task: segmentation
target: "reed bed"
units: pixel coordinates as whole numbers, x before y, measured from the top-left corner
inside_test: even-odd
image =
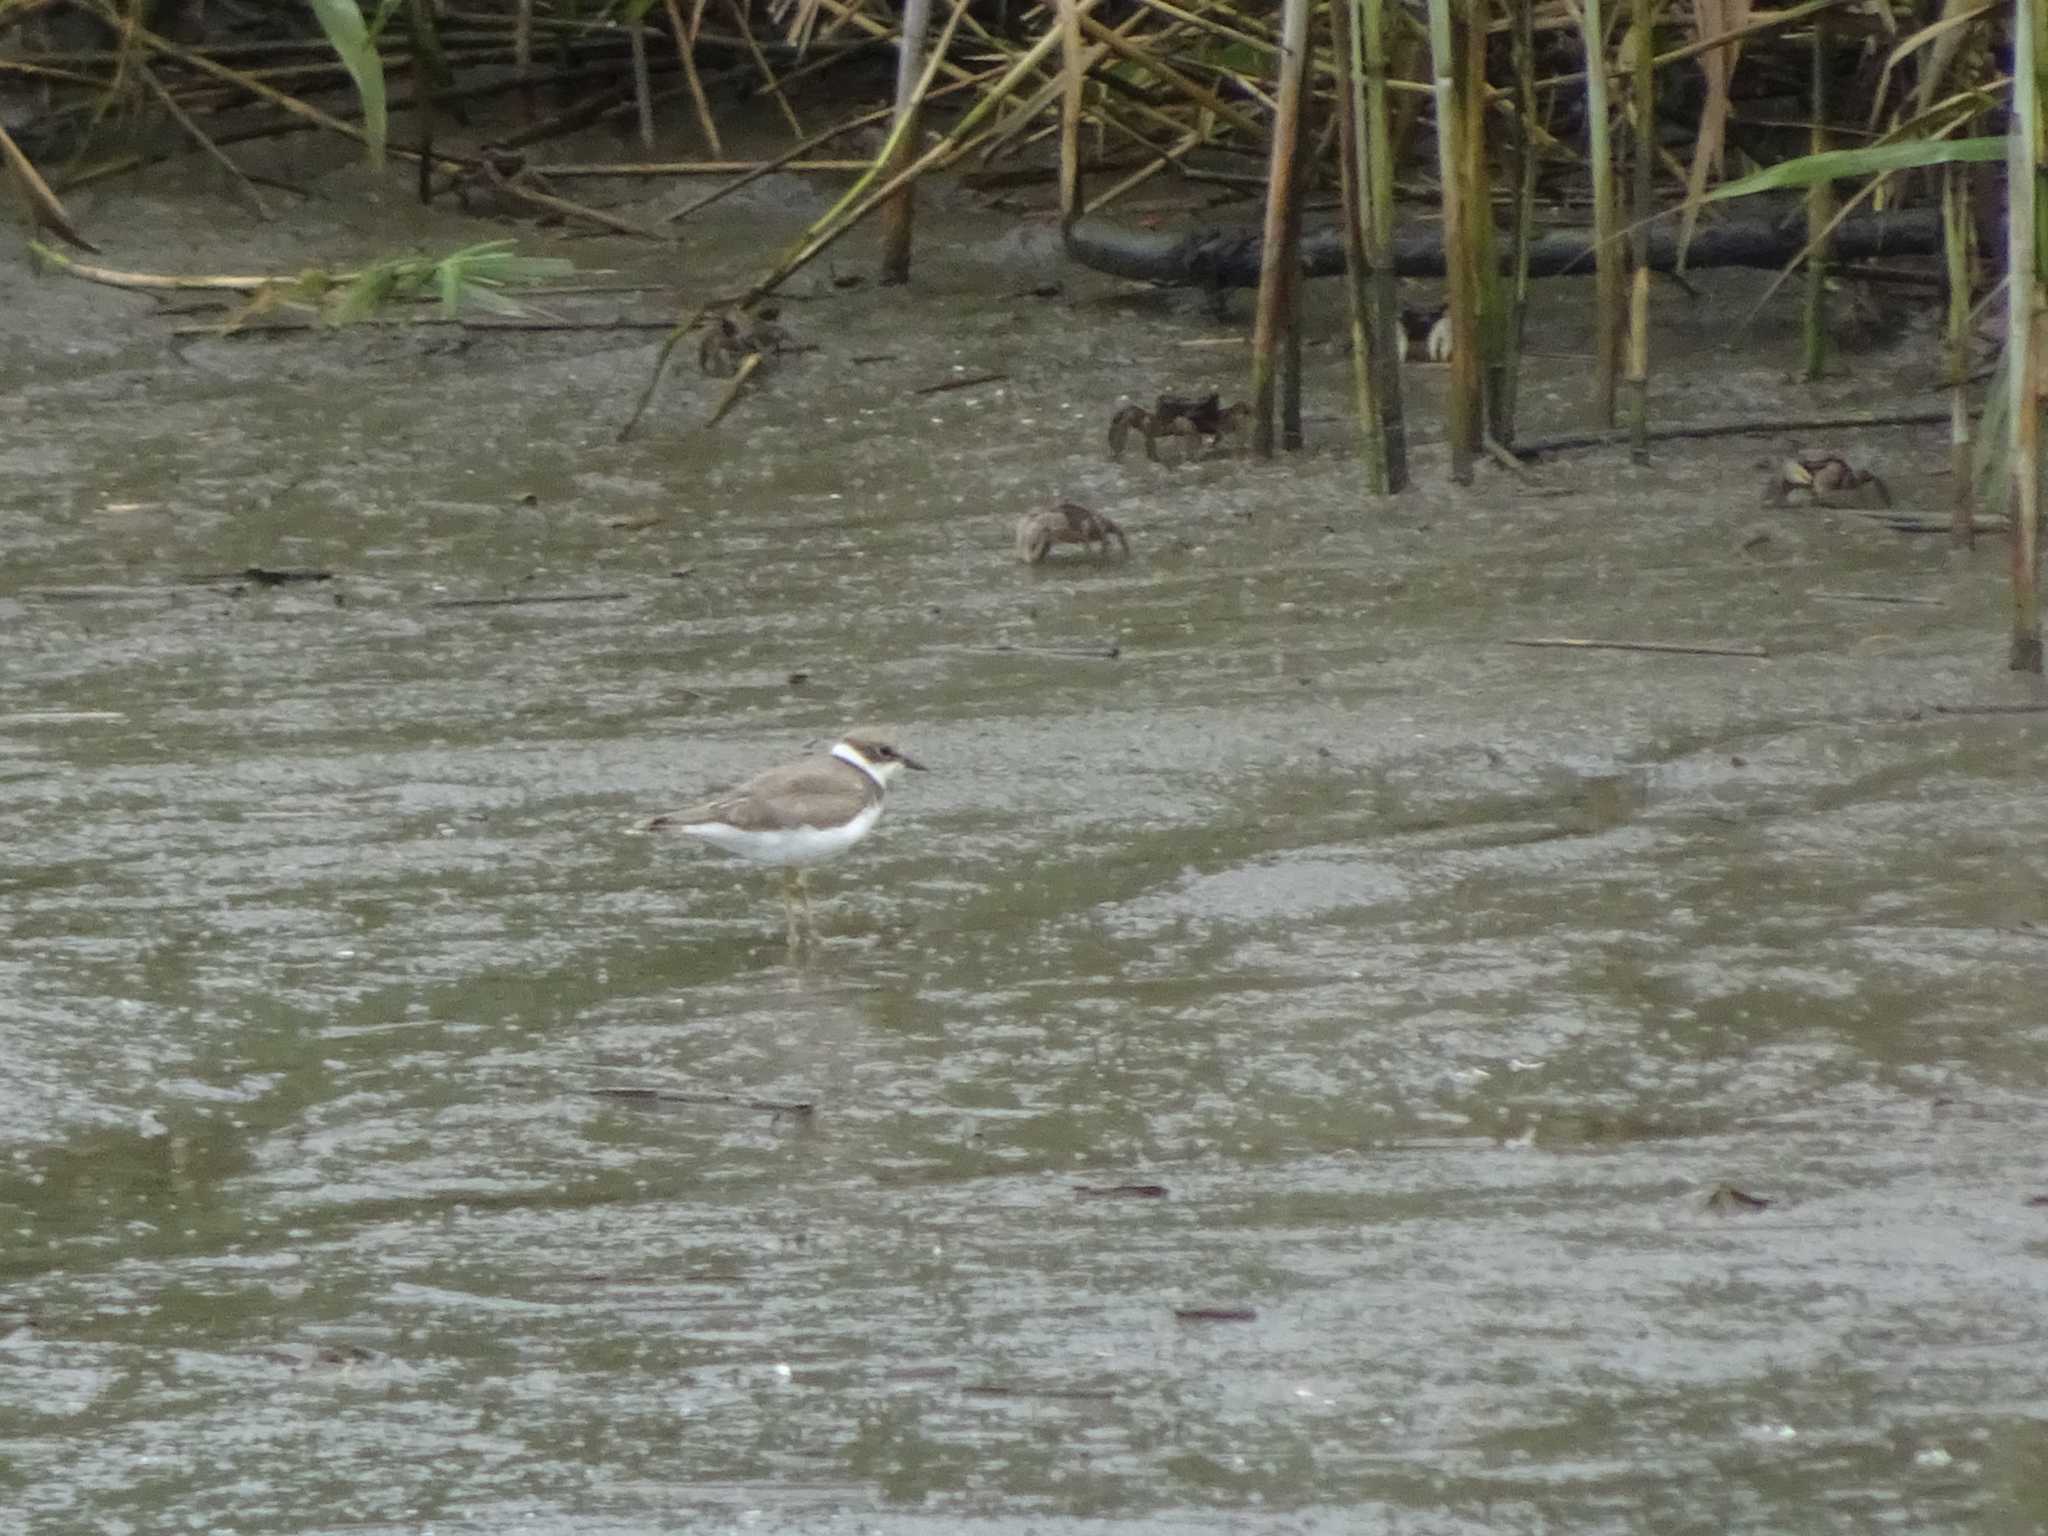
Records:
[[[1422,0],[1005,0],[766,0],[312,0],[255,32],[210,35],[181,0],[0,0],[0,155],[41,232],[90,250],[64,199],[74,187],[143,174],[170,154],[206,154],[231,178],[253,219],[272,211],[235,147],[284,132],[338,134],[412,177],[424,199],[479,180],[541,212],[659,240],[737,186],[783,165],[858,165],[830,210],[716,310],[743,312],[875,214],[884,280],[912,279],[915,185],[938,171],[1044,177],[1077,254],[1114,244],[1118,208],[1147,186],[1263,200],[1262,235],[1241,259],[1257,270],[1250,386],[1258,451],[1300,444],[1298,299],[1309,205],[1334,206],[1342,229],[1363,492],[1396,495],[1410,478],[1397,351],[1396,267],[1442,273],[1453,337],[1447,430],[1452,478],[1470,480],[1483,453],[1511,462],[1518,372],[1531,277],[1561,224],[1590,227],[1579,264],[1596,291],[1590,424],[1612,426],[1625,382],[1632,453],[1648,458],[1659,394],[1648,342],[1656,266],[1684,270],[1752,197],[1804,196],[1803,232],[1784,264],[1805,277],[1808,372],[1825,373],[1834,287],[1869,241],[1850,237],[1873,210],[1940,209],[1926,273],[1947,292],[1945,353],[1960,482],[1953,529],[1963,544],[2001,513],[2013,527],[2014,667],[2040,670],[2038,551],[2043,294],[2034,222],[2041,141],[2042,0],[1948,0],[1886,10],[1824,0],[1753,14],[1748,0]],[[566,165],[557,185],[532,176],[543,145],[611,117],[652,145],[663,130],[702,147],[698,159]],[[651,223],[630,221],[559,189],[587,174],[720,178]],[[2007,320],[1997,380],[1980,427],[1970,327],[2004,267]],[[788,143],[751,161],[731,154],[731,117],[766,99]],[[460,113],[494,97],[513,103],[522,126],[485,146],[460,130]],[[104,130],[154,114],[169,129],[147,148]],[[877,65],[892,66],[893,92],[876,102]],[[700,319],[681,315],[662,356]]]

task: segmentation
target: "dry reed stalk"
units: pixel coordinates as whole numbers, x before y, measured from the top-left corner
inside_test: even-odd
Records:
[[[1458,142],[1461,170],[1460,207],[1465,211],[1465,279],[1472,287],[1472,356],[1462,369],[1454,342],[1451,364],[1454,387],[1468,391],[1474,404],[1471,417],[1480,427],[1471,444],[1476,453],[1483,445],[1494,418],[1501,361],[1501,334],[1506,310],[1501,298],[1487,141],[1487,105],[1490,93],[1486,77],[1488,28],[1485,0],[1472,0],[1473,8],[1464,14],[1458,40],[1462,73],[1461,108],[1463,115]]]
[[[2007,272],[2008,276],[2008,378],[2007,424],[2010,470],[2012,625],[2008,665],[2013,670],[2041,674],[2043,666],[2039,584],[2041,496],[2041,387],[2043,380],[2043,298],[2037,240],[2038,178],[2042,163],[2041,39],[2037,0],[2019,0],[2014,8],[2012,109],[2008,140]]]
[[[630,53],[630,71],[636,115],[637,133],[643,149],[651,152],[654,144],[654,124],[651,82],[645,38],[646,28],[641,23],[633,23],[626,28]]]
[[[773,97],[795,136],[800,139],[806,137],[806,130],[784,90],[783,85],[756,39],[741,0],[724,0],[747,50],[763,80],[764,86]]]
[[[1252,348],[1253,451],[1262,459],[1271,459],[1275,444],[1274,418],[1277,354],[1293,313],[1293,289],[1299,284],[1299,249],[1287,239],[1300,228],[1296,217],[1298,145],[1307,64],[1309,0],[1284,0],[1281,45],[1277,61],[1277,111],[1271,135],[1269,181],[1263,233],[1261,274],[1256,303]]]
[[[698,124],[712,155],[723,155],[723,147],[694,58],[694,28],[686,28],[676,0],[663,0],[680,66],[685,76]]]
[[[1350,330],[1355,405],[1367,491],[1380,496],[1390,493],[1388,438],[1377,391],[1381,370],[1375,366],[1378,340],[1373,322],[1370,267],[1365,232],[1368,173],[1363,152],[1362,123],[1365,109],[1358,28],[1353,25],[1353,11],[1362,0],[1330,0],[1330,34],[1337,73],[1336,94],[1339,134],[1339,182],[1346,265],[1346,292]]]
[[[1469,208],[1466,201],[1465,158],[1459,146],[1465,117],[1462,107],[1462,72],[1459,66],[1457,23],[1452,19],[1451,0],[1429,0],[1428,19],[1445,261],[1451,325],[1453,373],[1448,393],[1446,431],[1453,482],[1470,483],[1483,430],[1476,352],[1478,298],[1468,225],[1476,218],[1490,218],[1490,210]]]
[[[136,67],[138,77],[184,133],[196,143],[203,152],[226,172],[238,191],[262,220],[269,221],[273,215],[251,180],[201,128],[147,64],[139,63]]]
[[[1510,288],[1498,357],[1498,379],[1491,393],[1491,433],[1498,442],[1512,450],[1517,430],[1519,369],[1529,297],[1529,255],[1537,177],[1540,166],[1534,68],[1533,0],[1509,0],[1513,7],[1511,54],[1516,80],[1515,195],[1512,207]]]
[[[1061,38],[1062,56],[1059,165],[1059,205],[1062,228],[1070,226],[1084,210],[1080,166],[1080,134],[1083,101],[1082,94],[1085,65],[1080,25],[1074,0],[1058,0],[1058,22]]]
[[[1945,344],[1945,358],[1951,406],[1952,543],[1960,549],[1973,545],[1976,495],[1973,472],[1974,448],[1968,384],[1971,346],[1971,302],[1974,230],[1971,222],[1968,168],[1953,164],[1943,168],[1943,205],[1945,267],[1948,287]]]
[[[1681,216],[1679,240],[1681,263],[1695,226],[1708,174],[1721,166],[1731,99],[1730,90],[1741,51],[1741,43],[1729,40],[1740,35],[1750,18],[1750,0],[1693,0],[1692,27],[1698,44],[1704,49],[1697,56],[1707,89],[1686,181],[1686,199]],[[1667,60],[1661,57],[1652,61],[1652,68],[1662,68]]]
[[[1806,257],[1806,285],[1803,317],[1805,374],[1809,381],[1817,381],[1824,375],[1827,358],[1827,298],[1826,281],[1828,246],[1826,235],[1834,210],[1830,184],[1818,180],[1807,189],[1805,204],[1809,248]],[[1816,155],[1827,153],[1831,143],[1826,124],[1829,107],[1826,18],[1816,15],[1812,24],[1810,52],[1810,90],[1809,153]]]
[[[1653,11],[1652,0],[1633,0],[1632,162],[1633,188],[1631,215],[1631,278],[1628,342],[1628,378],[1631,400],[1631,460],[1640,466],[1649,463],[1649,302],[1648,227],[1653,211],[1653,171],[1657,154],[1653,71],[1651,62]]]
[[[1390,494],[1407,488],[1410,482],[1403,398],[1396,329],[1400,323],[1393,243],[1395,226],[1393,129],[1388,59],[1386,0],[1358,0],[1358,46],[1363,65],[1364,85],[1364,237],[1372,273],[1371,290],[1372,362],[1375,374],[1380,426],[1386,442],[1386,487]]]
[[[930,20],[930,0],[906,0],[898,42],[894,124],[890,142],[894,149],[887,170],[898,171],[916,155],[922,90],[929,87],[920,64]],[[906,183],[882,208],[880,280],[885,284],[901,284],[909,280],[914,219],[915,183]]]
[[[1584,0],[1583,8],[1568,0],[1578,14],[1586,62],[1585,87],[1595,231],[1595,418],[1601,426],[1615,425],[1621,289],[1620,253],[1611,138],[1605,18],[1600,0]]]
[[[1265,137],[1264,131],[1255,120],[1163,59],[1155,52],[1142,46],[1122,33],[1105,26],[1091,16],[1083,15],[1079,24],[1089,36],[1126,60],[1141,66],[1175,89],[1188,101],[1214,112],[1218,118],[1236,128],[1255,144]],[[1285,31],[1283,20],[1283,52]]]

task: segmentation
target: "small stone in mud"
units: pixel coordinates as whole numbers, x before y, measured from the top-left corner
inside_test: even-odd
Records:
[[[1768,1208],[1772,1202],[1768,1199],[1754,1196],[1732,1185],[1724,1183],[1716,1187],[1707,1198],[1706,1205],[1708,1210],[1723,1213],[1760,1211]]]
[[[787,676],[786,681],[788,685],[793,687],[802,685],[809,681],[810,675],[808,671],[791,671]]]
[[[1738,768],[1742,768],[1747,766],[1747,759],[1739,754],[1731,755],[1729,760],[1731,766]]]

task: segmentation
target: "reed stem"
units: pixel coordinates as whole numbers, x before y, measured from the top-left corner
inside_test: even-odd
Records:
[[[1490,217],[1490,209],[1468,210],[1465,200],[1465,163],[1460,143],[1464,119],[1458,51],[1459,39],[1449,0],[1428,0],[1428,25],[1452,352],[1453,374],[1448,394],[1446,432],[1453,481],[1463,485],[1471,482],[1482,425],[1480,403],[1476,397],[1477,369],[1477,299],[1468,217]]]
[[[1630,254],[1631,261],[1627,374],[1630,398],[1632,463],[1648,464],[1650,416],[1648,398],[1650,269],[1648,263],[1648,224],[1653,211],[1653,170],[1657,151],[1654,100],[1652,0],[1632,0],[1632,192]]]
[[[1491,432],[1503,446],[1512,448],[1517,430],[1519,371],[1529,294],[1529,255],[1537,177],[1540,159],[1535,139],[1537,112],[1534,66],[1534,0],[1513,0],[1512,60],[1516,78],[1515,193],[1512,206],[1510,288],[1497,362],[1498,378],[1492,392]]]
[[[1827,232],[1836,210],[1829,183],[1817,180],[1806,194],[1806,213],[1809,250],[1806,259],[1806,280],[1803,322],[1805,376],[1810,382],[1823,378],[1827,359],[1827,299],[1826,280],[1828,248]],[[1809,148],[1814,155],[1826,153],[1831,145],[1826,122],[1829,101],[1826,16],[1817,14],[1811,22]]]
[[[1058,23],[1061,31],[1062,63],[1060,126],[1059,203],[1062,228],[1069,227],[1085,211],[1080,166],[1081,154],[1080,135],[1083,101],[1083,84],[1087,66],[1075,0],[1058,0]]]
[[[2011,483],[2011,568],[2013,604],[2009,667],[2039,675],[2043,669],[2039,590],[2041,490],[2042,287],[2039,274],[2038,183],[2042,160],[2041,45],[2038,0],[2017,0],[2015,7],[2011,122],[2008,134],[2008,388],[2007,422]]]
[[[1595,231],[1595,333],[1596,371],[1594,411],[1598,425],[1612,427],[1616,422],[1617,374],[1621,304],[1621,259],[1610,126],[1606,22],[1601,0],[1584,0],[1580,21],[1586,67],[1586,106]]]
[[[906,0],[898,45],[894,129],[890,138],[894,150],[887,168],[891,172],[900,171],[917,156],[921,95],[922,58],[931,11],[930,0]],[[910,275],[915,205],[915,182],[906,184],[882,206],[880,281],[885,284],[907,283]]]
[[[1974,543],[1975,504],[1973,424],[1969,406],[1968,378],[1970,357],[1974,229],[1971,220],[1968,167],[1952,164],[1944,168],[1943,199],[1944,248],[1948,291],[1945,342],[1945,359],[1951,402],[1952,545],[1966,549]]]
[[[1371,366],[1375,375],[1380,427],[1386,446],[1386,490],[1391,493],[1406,489],[1410,482],[1401,378],[1396,333],[1400,321],[1393,244],[1395,226],[1393,133],[1385,0],[1358,0],[1359,46],[1364,65],[1365,115],[1361,125],[1364,137],[1365,210],[1364,239],[1372,274],[1370,288]]]
[[[1361,125],[1364,109],[1359,39],[1353,16],[1354,7],[1374,0],[1330,0],[1329,22],[1332,52],[1336,69],[1335,97],[1339,135],[1339,184],[1354,394],[1361,455],[1369,494],[1388,494],[1388,446],[1378,398],[1369,264],[1365,244],[1366,172],[1362,154]]]
[[[1310,0],[1285,0],[1277,68],[1277,106],[1273,125],[1261,268],[1252,345],[1253,450],[1261,459],[1271,459],[1275,444],[1275,395],[1283,331],[1289,328],[1299,277],[1297,187],[1298,146],[1307,61]]]

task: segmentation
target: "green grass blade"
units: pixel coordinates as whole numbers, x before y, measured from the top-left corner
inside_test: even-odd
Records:
[[[357,0],[311,0],[312,7],[329,41],[354,82],[363,111],[364,125],[372,166],[382,169],[388,122],[384,71]]]
[[[1811,155],[1783,162],[1717,187],[1702,200],[1709,202],[1789,188],[1803,188],[1818,182],[1862,178],[1915,168],[1953,163],[2003,161],[2008,141],[2001,136],[1946,140],[1921,140]]]

